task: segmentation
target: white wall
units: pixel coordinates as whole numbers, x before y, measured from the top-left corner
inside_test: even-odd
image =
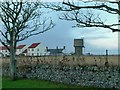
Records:
[[[21,49],[17,49],[16,51],[16,55],[22,54],[22,53],[26,48],[27,50],[27,46],[25,46]]]
[[[47,54],[46,47],[41,43],[35,48],[28,48],[27,51],[28,51],[27,55],[30,56],[37,56],[46,55]]]
[[[8,50],[7,49],[5,50],[0,50],[0,51],[3,55],[4,56],[10,55]]]

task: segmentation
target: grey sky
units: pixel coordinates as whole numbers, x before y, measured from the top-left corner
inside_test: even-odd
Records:
[[[51,16],[54,21],[56,25],[54,28],[44,33],[37,36],[32,37],[20,43],[32,44],[30,43],[35,42],[42,42],[44,45],[49,47],[50,48],[56,48],[56,46],[60,47],[61,48],[64,46],[66,46],[66,51],[67,53],[74,52],[73,42],[75,38],[84,38],[85,46],[84,54],[89,52],[95,54],[105,54],[105,49],[108,49],[110,54],[114,54],[118,53],[118,33],[112,33],[110,30],[102,28],[72,28],[73,25],[75,25],[75,22],[71,22],[63,20],[59,20],[57,14],[51,13],[47,15],[50,16]],[[113,22],[117,22],[117,16],[115,17],[113,17],[109,15],[107,15],[107,20],[108,19],[110,20],[110,24],[113,20]],[[102,13],[102,16],[105,16],[106,14]],[[106,18],[106,17],[102,17],[105,18]],[[109,22],[108,20],[107,22]]]
[[[110,54],[114,54],[118,53],[118,33],[112,33],[110,30],[101,28],[72,28],[72,26],[76,24],[75,22],[63,21],[58,19],[58,15],[62,15],[61,14],[54,12],[50,13],[50,12],[45,15],[47,17],[52,17],[53,20],[56,25],[54,28],[44,33],[37,36],[30,37],[30,38],[26,40],[19,43],[20,44],[25,44],[29,45],[36,42],[42,42],[44,45],[49,47],[50,48],[56,48],[56,46],[60,47],[61,48],[64,46],[66,46],[66,51],[67,53],[74,52],[73,42],[75,38],[84,38],[84,44],[85,46],[84,53],[88,53],[89,52],[95,54],[105,54],[105,49],[108,49]],[[117,16],[112,16],[108,14],[104,13],[101,13],[102,16],[101,17],[105,20],[107,19],[106,23],[113,23],[117,22]]]

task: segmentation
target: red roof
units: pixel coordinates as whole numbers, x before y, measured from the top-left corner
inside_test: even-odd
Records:
[[[0,50],[6,50],[8,49],[4,46],[0,46]],[[10,48],[9,45],[8,47]]]
[[[17,49],[21,49],[27,45],[19,45],[18,47],[17,45]]]
[[[4,46],[0,46],[0,50],[5,50],[7,48]]]
[[[33,48],[37,47],[40,43],[33,43],[32,45],[27,48]]]

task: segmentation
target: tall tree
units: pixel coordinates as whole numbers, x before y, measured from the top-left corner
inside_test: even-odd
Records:
[[[7,48],[10,53],[10,66],[11,78],[12,80],[16,80],[16,57],[15,59],[16,47],[17,43],[26,39],[32,36],[37,35],[41,33],[43,33],[48,30],[49,30],[55,26],[55,25],[51,19],[49,18],[43,18],[44,12],[41,11],[41,2],[23,2],[22,1],[20,2],[0,2],[0,20],[2,25],[2,29],[0,31],[2,38],[0,40],[1,43]]]
[[[115,23],[115,22],[109,24],[104,21],[100,16],[100,14],[97,14],[92,11],[99,11],[103,13],[107,13],[111,15],[118,15],[120,19],[120,1],[106,1],[108,2],[95,1],[87,2],[89,1],[84,2],[79,0],[76,2],[75,2],[71,0],[65,1],[65,0],[61,3],[54,3],[56,4],[51,3],[47,4],[43,4],[44,7],[52,9],[58,11],[63,11],[62,16],[60,16],[60,19],[63,20],[72,21],[76,21],[77,24],[74,26],[79,27],[100,27],[107,28],[112,31],[114,32],[118,32],[120,31],[120,27],[119,29],[117,28],[116,27],[120,26],[120,21],[119,19],[119,22]]]

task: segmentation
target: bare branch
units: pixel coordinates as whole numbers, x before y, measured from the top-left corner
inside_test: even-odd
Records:
[[[43,33],[49,30],[55,26],[55,25],[52,20],[46,19],[48,20],[43,20],[42,17],[43,19],[43,14],[41,10],[41,2],[3,2],[5,3],[0,3],[0,18],[5,28],[4,29],[0,31],[5,41],[5,43],[4,43],[1,39],[1,42],[4,46],[6,42],[7,43],[12,44],[15,49],[16,47],[17,42],[24,40],[34,35],[39,35],[37,34]]]
[[[39,27],[36,27],[30,31],[26,31],[26,32],[21,34],[19,37],[20,38],[16,40],[19,41],[21,41],[27,39],[29,37],[40,34],[41,33],[43,33],[53,28],[55,25],[52,20],[49,22],[49,26],[46,22],[46,19],[45,22],[44,20],[42,24],[39,24],[42,30],[43,31],[39,30]],[[36,31],[37,29],[37,33]],[[37,26],[38,26],[38,25],[37,24]]]
[[[91,2],[80,2],[82,1],[74,2],[70,2],[69,0],[67,1],[63,1],[62,6],[60,3],[57,7],[57,4],[51,4],[43,5],[47,8],[48,8],[58,11],[63,11],[62,15],[59,18],[62,20],[72,21],[76,21],[77,24],[75,25],[78,27],[100,27],[107,28],[112,31],[115,32],[120,32],[120,30],[115,28],[114,26],[119,26],[120,24],[113,23],[111,24],[106,24],[104,19],[104,21],[103,21],[98,13],[98,15],[95,13],[90,11],[94,11],[94,10],[106,12],[109,14],[116,15],[120,15],[120,1],[118,2],[113,1],[109,2],[95,2],[97,3],[93,2],[95,3]],[[117,9],[117,7],[113,7],[113,5],[119,6],[118,7]],[[88,10],[90,10],[89,14],[88,12],[87,9]]]
[[[4,44],[6,43],[0,39],[0,42],[6,47],[8,51],[10,51],[10,47],[9,49],[8,44]]]

